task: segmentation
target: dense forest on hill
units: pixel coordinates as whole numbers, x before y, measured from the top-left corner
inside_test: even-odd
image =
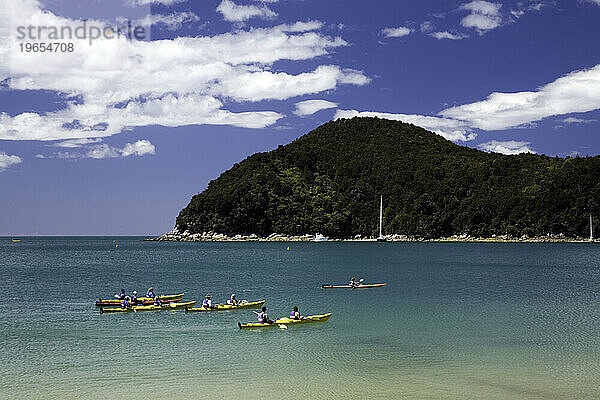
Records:
[[[454,144],[433,133],[411,124],[375,118],[352,118],[329,122],[292,142],[270,152],[254,154],[210,182],[206,190],[194,196],[177,218],[176,226],[180,231],[267,235],[271,233],[300,234],[320,232],[332,237],[368,236],[377,234],[380,195],[384,195],[384,225],[386,234],[400,234],[431,238],[462,234],[487,237],[494,235],[537,236],[562,233],[567,236],[586,236],[590,212],[596,220],[600,210],[600,156],[592,157],[562,158],[531,154],[507,155],[485,152]]]

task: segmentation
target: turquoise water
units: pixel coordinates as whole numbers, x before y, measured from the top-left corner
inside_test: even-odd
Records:
[[[19,243],[0,237],[0,399],[160,399],[236,398],[319,399],[600,399],[600,246],[589,244],[293,243],[289,252],[286,243],[172,243],[144,242],[137,238],[25,238]],[[256,319],[251,310],[188,314],[176,311],[100,315],[93,303],[98,296],[110,297],[122,287],[143,292],[152,285],[161,293],[185,292],[185,299],[198,299],[210,292],[216,301],[223,301],[233,292],[249,300],[266,299],[270,317],[287,315],[294,304],[305,314],[333,312],[328,322],[241,332],[235,324]],[[368,290],[322,290],[320,284],[346,282],[351,276],[364,277],[366,282],[389,282],[388,287]]]

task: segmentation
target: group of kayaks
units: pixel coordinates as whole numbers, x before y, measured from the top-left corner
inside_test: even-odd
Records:
[[[263,311],[265,311],[264,305],[267,300],[249,301],[242,300],[236,304],[216,304],[209,307],[193,307],[198,301],[182,301],[184,293],[157,296],[160,301],[158,305],[153,297],[139,297],[136,304],[129,307],[120,307],[122,301],[118,299],[100,298],[94,304],[100,308],[100,313],[121,313],[184,309],[186,313],[224,311],[229,311],[241,309],[254,309],[263,307]],[[326,321],[331,317],[332,313],[324,313],[326,314],[308,315],[298,318],[284,317],[266,322],[256,322],[244,323],[238,322],[239,329],[252,329],[277,326],[284,327],[309,323],[322,322]],[[384,287],[387,283],[367,284],[358,283],[354,284],[352,283],[348,285],[338,285],[324,284],[320,287],[324,289],[359,289]]]
[[[158,296],[162,304],[156,306],[154,298],[144,297],[137,298],[138,303],[129,307],[120,307],[122,301],[118,299],[98,299],[95,304],[100,308],[100,313],[122,313],[167,310],[172,310],[183,309],[188,312],[231,311],[229,310],[260,308],[266,301],[264,300],[250,302],[243,300],[238,305],[226,304],[217,304],[211,307],[194,307],[197,301],[190,301],[182,302],[184,293]]]

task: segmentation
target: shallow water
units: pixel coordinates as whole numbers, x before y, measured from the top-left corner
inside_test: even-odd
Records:
[[[130,399],[134,397],[184,399],[201,398],[428,399],[599,399],[600,391],[600,247],[592,244],[346,243],[186,243],[144,242],[137,238],[25,238],[19,243],[0,237],[0,349],[0,399]],[[266,299],[270,317],[287,315],[294,304],[303,314],[334,313],[328,322],[241,332],[235,324],[256,320],[251,310],[191,314],[175,311],[101,315],[93,303],[98,296],[110,297],[122,287],[143,292],[151,285],[161,294],[185,291],[185,299],[198,299],[210,292],[215,300],[223,302],[232,292],[249,300]],[[364,277],[366,282],[389,282],[388,287],[365,290],[321,290],[322,283],[345,283],[351,276]]]

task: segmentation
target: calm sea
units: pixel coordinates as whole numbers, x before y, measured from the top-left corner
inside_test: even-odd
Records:
[[[592,244],[290,243],[157,243],[129,237],[25,238],[16,243],[0,237],[0,399],[300,399],[600,399],[600,246]],[[270,317],[287,315],[295,304],[302,314],[334,313],[328,322],[293,327],[240,332],[236,323],[256,320],[251,310],[189,314],[179,311],[115,314],[100,314],[94,303],[95,298],[112,296],[122,287],[143,292],[151,285],[161,294],[185,292],[185,299],[199,299],[209,292],[216,301],[223,301],[232,293],[249,300],[266,299]],[[354,276],[369,282],[388,282],[388,287],[366,290],[322,290],[322,283],[344,283]]]

